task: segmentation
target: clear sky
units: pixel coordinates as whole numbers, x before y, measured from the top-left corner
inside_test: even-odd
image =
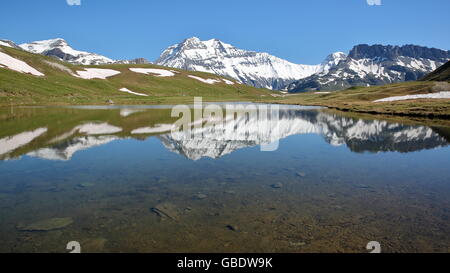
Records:
[[[376,43],[400,45],[407,44],[414,44],[450,50],[450,0],[253,0],[160,0],[81,0],[81,6],[69,6],[66,0],[1,0],[0,5],[0,38],[13,40],[18,43],[61,37],[65,39],[76,49],[98,53],[116,59],[127,59],[143,57],[153,61],[158,57],[162,50],[189,37],[196,36],[203,40],[216,38],[244,49],[267,52],[296,63],[313,64],[319,63],[330,53],[338,51],[348,52],[354,45],[361,43],[372,44]],[[376,3],[381,1],[381,5],[369,5],[368,2]]]

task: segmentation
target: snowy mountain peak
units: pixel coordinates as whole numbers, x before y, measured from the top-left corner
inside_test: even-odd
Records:
[[[83,51],[79,51],[72,48],[67,42],[67,41],[61,38],[55,38],[57,39],[52,39],[32,42],[30,43],[21,44],[20,47],[24,50],[32,53],[55,57],[61,60],[76,64],[90,65],[94,65],[114,63],[115,61],[109,58],[93,53]]]
[[[66,40],[65,40],[61,38],[55,38],[57,39],[49,40],[48,40],[50,48],[51,47],[64,47],[69,46],[69,45]]]
[[[342,60],[347,58],[347,55],[345,53],[341,52],[336,52],[327,56],[327,57],[324,62],[328,63],[329,62],[334,62]]]
[[[47,40],[37,41],[29,43],[21,44],[20,46],[22,49],[33,53],[40,54],[48,50],[56,48],[62,48],[67,47],[69,46],[67,42],[64,39],[60,38],[54,38],[56,39],[51,39]]]
[[[182,49],[191,49],[203,46],[203,45],[200,39],[196,37],[192,37],[187,39],[186,39],[180,44]]]
[[[190,42],[195,43],[199,43],[202,41],[197,37],[194,36],[186,39],[185,39],[183,43],[188,43]]]
[[[320,72],[318,73],[322,74],[326,74],[329,73],[330,69],[331,69],[335,67],[342,61],[346,59],[347,59],[347,55],[345,53],[341,52],[336,52],[327,56],[327,57],[323,63],[321,64],[322,66],[322,68]]]
[[[219,75],[233,78],[243,83],[259,87],[273,89],[281,89],[293,81],[307,77],[322,70],[322,65],[303,65],[295,64],[268,54],[239,49],[218,39],[214,39],[203,41],[196,37],[191,37],[178,44],[172,46],[166,49],[155,63],[159,65],[177,68],[194,71],[199,71],[213,73]]]
[[[0,46],[11,47],[11,48],[22,49],[19,46],[12,41],[4,39],[0,39]]]
[[[216,39],[212,39],[203,42],[207,47],[211,47],[223,50],[229,49],[233,49],[234,47],[231,45],[223,42],[223,41]]]
[[[170,47],[162,53],[161,57],[168,54],[172,54],[175,52],[183,52],[201,50],[206,51],[214,49],[214,53],[215,52],[219,51],[224,53],[229,49],[234,47],[221,41],[217,39],[213,39],[205,41],[201,41],[198,37],[192,37],[191,38],[185,39],[182,43],[174,45]]]

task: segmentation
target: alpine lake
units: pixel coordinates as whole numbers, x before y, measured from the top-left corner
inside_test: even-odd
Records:
[[[366,245],[372,241],[379,242],[383,252],[450,252],[450,126],[429,120],[358,115],[311,107],[233,103],[239,110],[229,116],[224,104],[217,104],[224,110],[221,123],[212,123],[220,116],[196,116],[195,111],[205,110],[192,107],[187,130],[172,131],[182,115],[172,116],[173,106],[0,107],[0,252],[22,252],[68,253],[67,243],[78,241],[83,252],[144,253],[207,253],[214,252],[237,253],[307,253],[338,252],[367,253]]]

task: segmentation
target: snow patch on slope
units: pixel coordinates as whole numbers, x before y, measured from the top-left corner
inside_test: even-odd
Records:
[[[137,73],[152,75],[153,74],[157,74],[154,76],[161,77],[170,77],[175,76],[175,75],[174,71],[172,71],[161,69],[157,69],[139,68],[130,68],[130,71]]]
[[[226,79],[221,79],[228,85],[234,85],[235,83],[231,81]]]
[[[204,83],[208,84],[212,84],[219,83],[220,81],[216,79],[205,79],[197,76],[189,75],[187,76],[190,78],[195,79]]]
[[[115,70],[107,69],[87,68],[85,68],[85,71],[77,71],[78,76],[84,79],[96,79],[94,78],[100,79],[104,79],[120,74],[121,72]]]
[[[139,93],[132,91],[126,88],[122,88],[120,89],[119,90],[119,91],[124,92],[135,95],[140,96],[148,96],[147,94]]]
[[[0,52],[0,65],[1,65],[17,72],[31,74],[37,76],[46,76],[26,63],[22,61],[12,57],[7,54]]]
[[[450,91],[443,91],[443,92],[427,94],[410,95],[402,96],[398,96],[390,97],[374,101],[375,102],[390,102],[407,100],[424,99],[450,99]]]

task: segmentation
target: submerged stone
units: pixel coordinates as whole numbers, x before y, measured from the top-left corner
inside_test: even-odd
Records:
[[[49,219],[36,222],[29,225],[24,225],[26,226],[20,225],[16,228],[20,231],[28,231],[32,232],[37,231],[50,231],[55,230],[62,229],[72,224],[74,219],[70,218],[51,218],[53,219]]]
[[[193,197],[195,198],[193,199],[202,200],[207,198],[207,195],[203,194],[197,194]]]
[[[290,246],[295,247],[300,247],[305,246],[308,244],[305,242],[289,242]]]
[[[152,212],[156,213],[159,217],[163,218],[167,218],[176,221],[179,219],[179,209],[174,204],[170,203],[162,203],[150,209]]]
[[[88,188],[93,187],[96,185],[92,183],[81,183],[77,185],[79,188]]]
[[[235,232],[239,231],[239,228],[237,226],[230,224],[226,226],[226,228],[232,231],[236,231]]]
[[[355,186],[358,188],[363,189],[371,189],[371,186],[370,186],[363,184],[359,184]]]
[[[281,183],[275,183],[277,184],[272,184],[271,187],[275,189],[279,189],[283,187],[283,184]]]

